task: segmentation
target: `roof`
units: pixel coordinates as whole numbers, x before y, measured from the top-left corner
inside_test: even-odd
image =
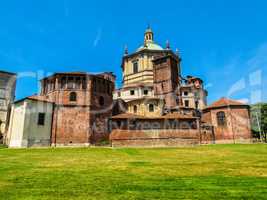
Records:
[[[50,103],[54,103],[54,102],[47,99],[46,98],[45,96],[34,95],[32,96],[26,97],[22,99],[16,101],[13,103],[18,103],[26,100],[30,100],[43,102]]]
[[[40,80],[43,80],[53,77],[57,75],[86,75],[89,73],[83,72],[56,72],[58,73],[53,73],[53,74],[42,79]]]
[[[31,100],[43,101],[52,103],[54,102],[46,98],[46,96],[45,96],[34,95],[27,98]]]
[[[118,115],[112,116],[112,119],[126,119],[131,118],[135,119],[139,119],[143,118],[141,119],[145,118],[145,117],[129,113],[123,113]]]
[[[217,108],[227,107],[234,106],[248,106],[248,105],[243,103],[239,101],[234,100],[225,98],[224,96],[223,98],[222,98],[217,101],[216,101],[209,106],[204,109],[205,110],[207,110]]]
[[[2,70],[0,70],[0,73],[2,73],[14,76],[16,75],[16,73],[4,71]]]
[[[161,46],[153,42],[148,42],[145,47],[144,45],[143,45],[137,49],[137,53],[138,52],[144,49],[153,50],[164,50]]]
[[[151,120],[155,120],[172,119],[195,119],[198,117],[194,117],[191,115],[186,115],[178,113],[171,113],[164,115],[156,117],[149,117],[138,115],[137,115],[130,113],[122,113],[124,114],[120,114],[112,117],[112,119],[136,119]]]
[[[163,99],[161,98],[150,96],[146,96],[148,97],[144,97],[132,99],[127,101],[128,103],[131,102],[139,101],[152,100],[160,100],[158,101],[162,100],[163,102]]]
[[[97,74],[84,72],[59,72],[55,73],[40,80],[45,80],[53,77],[58,75],[62,75],[69,76],[67,75],[74,76],[93,76],[101,78],[105,78],[102,76],[107,75],[111,75],[115,78],[117,77],[111,72],[105,72]]]

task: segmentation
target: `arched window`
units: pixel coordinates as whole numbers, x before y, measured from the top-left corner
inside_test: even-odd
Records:
[[[218,126],[226,126],[227,122],[226,124],[226,119],[225,112],[221,112],[223,111],[217,113],[217,122]]]
[[[154,112],[154,105],[153,104],[149,104],[149,112]]]
[[[70,101],[73,102],[77,101],[77,96],[76,92],[71,92],[69,98]]]
[[[103,96],[100,96],[99,99],[99,105],[102,106],[105,104],[105,101]]]
[[[137,113],[138,107],[137,109],[137,105],[134,105],[134,113]]]

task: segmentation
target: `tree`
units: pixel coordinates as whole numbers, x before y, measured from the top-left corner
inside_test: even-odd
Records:
[[[257,103],[259,104],[252,105],[251,108],[251,114],[252,126],[252,130],[254,134],[255,135],[263,141],[267,142],[267,103]]]

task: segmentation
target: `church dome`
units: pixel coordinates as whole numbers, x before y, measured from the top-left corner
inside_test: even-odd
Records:
[[[148,27],[145,32],[144,43],[144,45],[143,45],[137,49],[137,52],[145,49],[152,50],[163,50],[163,48],[159,45],[154,42],[154,35],[152,29],[149,27]]]
[[[139,51],[140,51],[144,49],[155,50],[163,50],[163,48],[159,45],[155,43],[147,43],[146,46],[143,45],[136,50]]]

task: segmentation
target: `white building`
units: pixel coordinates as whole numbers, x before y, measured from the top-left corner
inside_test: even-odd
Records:
[[[16,102],[15,102],[12,107],[10,119],[10,124],[8,132],[6,141],[8,146],[11,147],[16,148],[33,147],[50,146],[51,131],[52,125],[53,107],[53,103],[34,97],[29,97]]]

